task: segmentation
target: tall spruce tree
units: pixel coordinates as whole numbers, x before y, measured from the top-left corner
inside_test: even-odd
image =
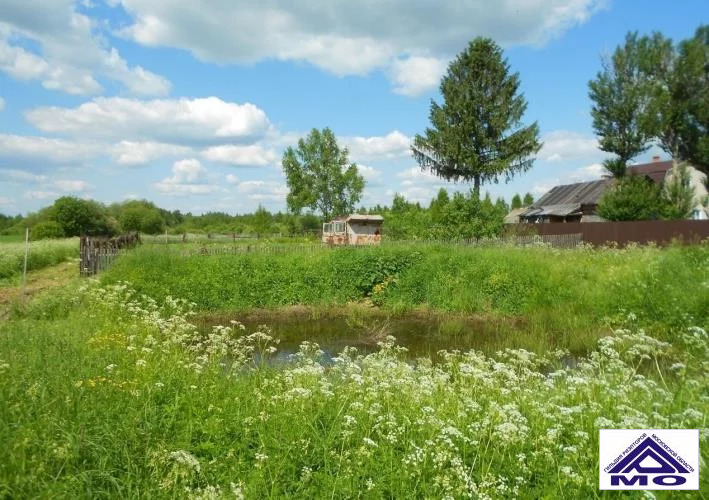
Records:
[[[475,38],[469,45],[450,65],[439,87],[444,99],[442,106],[432,100],[430,112],[431,126],[427,128],[424,134],[415,136],[412,147],[413,154],[420,166],[447,180],[472,182],[475,193],[479,194],[480,186],[487,182],[497,182],[502,176],[507,181],[515,175],[531,168],[533,164],[532,156],[540,149],[539,130],[536,122],[529,126],[522,126],[521,120],[527,106],[524,96],[519,91],[520,81],[518,73],[510,74],[509,66],[500,47],[488,38]]]

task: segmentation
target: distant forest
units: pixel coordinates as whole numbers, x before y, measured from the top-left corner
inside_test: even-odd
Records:
[[[146,200],[133,200],[107,205],[95,201],[66,196],[56,200],[53,204],[26,216],[11,216],[0,214],[0,235],[21,235],[29,226],[32,239],[57,238],[83,235],[111,235],[135,231],[147,234],[219,233],[256,235],[266,237],[274,235],[287,236],[299,236],[314,235],[321,230],[323,219],[318,214],[271,212],[261,206],[253,213],[234,215],[221,212],[210,212],[199,215],[163,209]],[[521,205],[523,199],[516,194],[509,205],[502,197],[493,201],[489,195],[479,199],[471,193],[450,193],[442,189],[428,205],[408,201],[401,195],[395,195],[390,206],[361,207],[357,213],[384,215],[384,234],[396,239],[417,238],[458,238],[494,236],[502,230],[504,217],[510,209]],[[534,201],[529,192],[524,198],[525,205]]]

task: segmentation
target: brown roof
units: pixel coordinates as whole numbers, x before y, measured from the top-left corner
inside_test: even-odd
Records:
[[[666,174],[673,166],[672,160],[666,161],[654,161],[649,163],[630,166],[627,169],[627,175],[645,175],[657,184],[662,184]]]

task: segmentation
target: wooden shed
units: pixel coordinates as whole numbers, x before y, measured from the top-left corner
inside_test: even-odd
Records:
[[[383,217],[379,215],[367,215],[353,214],[351,215],[337,218],[328,223],[323,223],[323,229],[322,242],[331,245],[379,245],[381,242],[381,230],[383,221]]]

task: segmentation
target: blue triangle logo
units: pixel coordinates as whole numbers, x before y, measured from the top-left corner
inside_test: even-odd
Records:
[[[648,437],[620,461],[608,472],[615,474],[625,474],[634,471],[643,474],[662,474],[689,473],[689,471],[668,452],[649,437]],[[657,465],[641,465],[645,460],[654,462]]]

